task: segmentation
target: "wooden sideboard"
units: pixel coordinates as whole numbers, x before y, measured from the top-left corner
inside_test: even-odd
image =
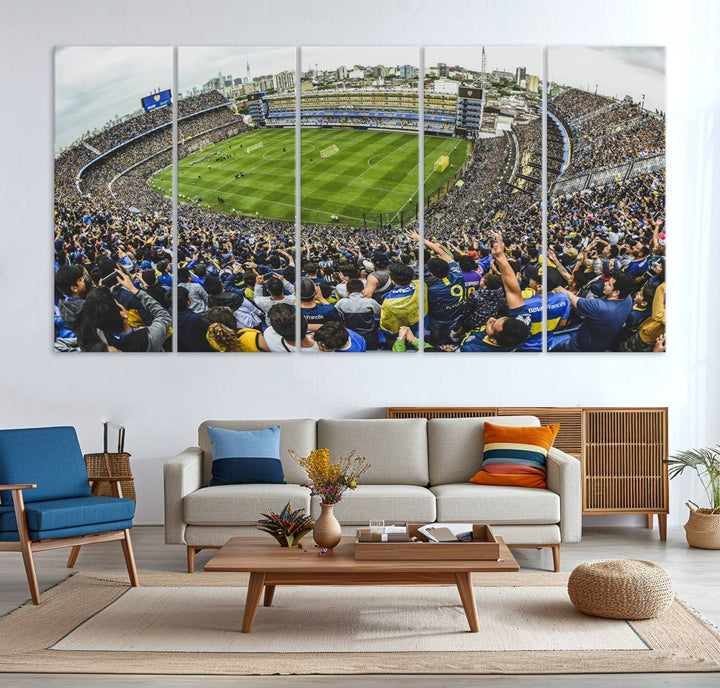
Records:
[[[561,426],[553,446],[581,460],[583,473],[583,515],[639,513],[646,514],[648,529],[653,527],[653,516],[657,514],[661,541],[666,539],[667,516],[669,511],[668,467],[664,462],[668,455],[668,408],[586,407],[388,407],[385,414],[389,418],[454,418],[523,415],[537,416],[543,425],[557,423]]]

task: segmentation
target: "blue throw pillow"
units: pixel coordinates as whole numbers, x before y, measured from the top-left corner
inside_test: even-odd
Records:
[[[280,455],[280,426],[258,431],[235,431],[208,426],[207,432],[211,442],[213,458],[211,486],[234,484],[261,483],[284,484],[285,480]]]

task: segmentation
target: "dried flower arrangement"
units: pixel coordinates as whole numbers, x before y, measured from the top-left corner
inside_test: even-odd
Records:
[[[294,451],[290,450],[291,457],[299,463],[308,475],[309,482],[302,485],[311,489],[311,494],[319,496],[323,504],[335,504],[340,501],[343,493],[348,489],[356,490],[358,478],[370,467],[365,457],[358,455],[354,449],[348,455],[340,457],[337,463],[330,463],[330,451],[326,448],[312,450],[308,457],[299,457]]]

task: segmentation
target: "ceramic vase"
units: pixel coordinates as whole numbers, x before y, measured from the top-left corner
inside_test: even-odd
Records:
[[[335,547],[340,541],[342,536],[341,527],[333,512],[334,505],[321,503],[321,514],[315,523],[313,530],[313,538],[316,544],[322,548],[331,549]]]

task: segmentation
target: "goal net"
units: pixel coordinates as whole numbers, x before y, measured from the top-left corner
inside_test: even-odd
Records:
[[[320,151],[320,158],[327,158],[339,152],[339,149],[337,145],[334,144]]]
[[[435,161],[434,166],[434,171],[441,172],[447,168],[449,164],[449,157],[446,155],[442,155]]]
[[[248,154],[254,151],[254,150],[262,148],[264,146],[263,142],[260,142],[247,147],[246,152]]]

